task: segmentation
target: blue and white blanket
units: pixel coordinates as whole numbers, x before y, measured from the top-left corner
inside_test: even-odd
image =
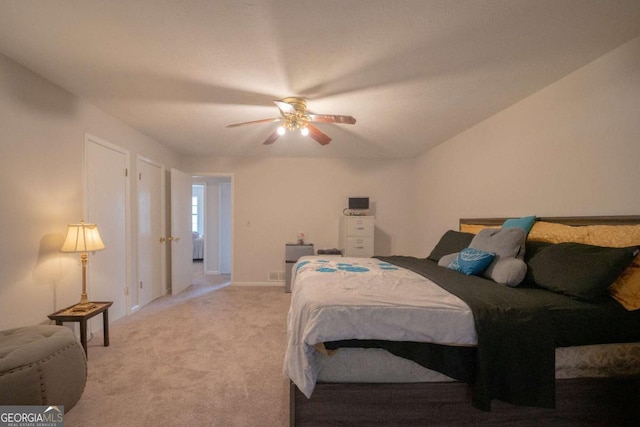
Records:
[[[468,306],[461,300],[424,277],[409,270],[372,258],[324,257],[301,257],[293,268],[292,287],[292,301],[288,316],[288,343],[285,355],[284,368],[286,374],[308,398],[312,395],[318,373],[316,344],[332,341],[354,339],[369,339],[426,342],[450,345],[475,345],[477,341],[473,316]]]

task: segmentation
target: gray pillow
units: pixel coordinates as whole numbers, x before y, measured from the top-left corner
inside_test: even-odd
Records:
[[[438,262],[438,266],[444,267],[448,267],[451,262],[455,259],[456,259],[459,253],[460,252],[455,252],[455,253],[444,255],[440,258]]]
[[[493,263],[487,268],[492,268],[490,276],[486,276],[483,271],[483,276],[491,279],[498,283],[512,286],[516,286],[524,281],[527,271],[527,264],[522,260],[513,257],[511,258],[504,258],[498,262]],[[455,259],[456,259],[459,253],[457,251],[456,253],[445,255],[440,258],[438,265],[446,268]]]
[[[488,252],[494,252],[496,256],[494,260],[481,275],[494,281],[511,286],[516,286],[521,283],[525,276],[527,271],[527,265],[521,260],[517,258],[520,254],[526,239],[526,233],[522,228],[514,227],[515,228],[484,229],[477,234],[470,243],[470,247],[476,249]]]
[[[527,271],[527,265],[523,260],[516,258],[504,258],[493,262],[482,274],[498,283],[510,286],[517,286],[524,281]]]

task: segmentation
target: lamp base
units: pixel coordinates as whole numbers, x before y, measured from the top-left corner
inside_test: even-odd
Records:
[[[86,302],[88,303],[79,303],[74,306],[73,305],[72,311],[75,312],[86,312],[91,310],[92,309],[97,307],[97,305],[91,302]]]
[[[86,312],[96,307],[97,307],[97,305],[89,301],[88,298],[87,294],[85,290],[86,288],[85,281],[83,281],[83,293],[82,291],[80,302],[73,306],[72,311],[77,312]]]

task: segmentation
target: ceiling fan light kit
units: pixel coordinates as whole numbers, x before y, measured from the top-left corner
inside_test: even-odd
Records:
[[[283,135],[288,131],[299,130],[304,137],[308,135],[322,145],[328,144],[332,139],[310,122],[336,123],[345,124],[355,124],[356,120],[353,116],[321,114],[314,114],[307,111],[306,99],[298,97],[287,97],[280,100],[273,101],[279,109],[281,117],[277,118],[264,119],[228,125],[228,128],[236,127],[251,124],[280,121],[281,125],[262,143],[268,145],[276,141],[278,137]]]

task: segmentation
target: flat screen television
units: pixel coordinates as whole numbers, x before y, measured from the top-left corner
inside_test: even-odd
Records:
[[[348,201],[348,208],[354,210],[365,210],[369,209],[369,198],[367,197],[350,197]]]

